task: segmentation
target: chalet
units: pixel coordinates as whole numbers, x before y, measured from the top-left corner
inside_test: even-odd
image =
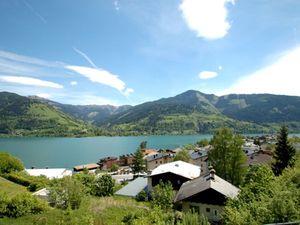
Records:
[[[118,164],[120,166],[131,166],[133,164],[134,160],[134,156],[131,152],[131,154],[122,155],[119,157]]]
[[[160,150],[155,154],[151,154],[145,157],[146,165],[148,171],[151,171],[156,168],[160,165],[168,163],[173,161],[173,157],[175,156],[175,152],[174,152],[170,150],[163,150],[165,151]]]
[[[208,169],[208,150],[203,148],[192,151],[189,153],[191,158],[191,163],[193,164],[201,167],[201,174],[207,174],[209,172]]]
[[[174,161],[176,162],[172,162],[160,165],[152,171],[150,176],[148,178],[148,189],[149,191],[161,181],[159,180],[166,181],[170,181],[172,185],[174,190],[179,190],[180,186],[185,182],[193,179],[200,176],[200,167],[192,164],[181,161]]]
[[[73,169],[75,172],[79,172],[85,170],[85,169],[90,170],[95,170],[101,167],[97,164],[95,163],[91,163],[89,164],[79,165],[74,167]]]
[[[72,171],[65,168],[53,168],[37,169],[34,168],[30,169],[25,169],[26,172],[31,176],[44,176],[48,178],[49,179],[59,178],[63,178],[65,176],[70,176],[72,175]]]
[[[97,164],[101,166],[99,167],[103,170],[107,170],[111,169],[114,164],[118,164],[118,158],[116,157],[103,157],[105,158],[100,159],[98,163]]]
[[[220,221],[220,215],[223,209],[228,198],[234,198],[239,194],[239,189],[233,185],[214,174],[215,173],[214,169],[211,169],[209,175],[196,178],[190,181],[185,182],[180,188],[176,196],[174,201],[178,204],[182,206],[182,211],[193,210],[199,213],[203,214],[208,217],[210,221],[216,222]]]
[[[260,150],[260,151],[257,152],[250,155],[247,155],[247,163],[249,166],[265,164],[270,164],[272,160],[272,152]]]

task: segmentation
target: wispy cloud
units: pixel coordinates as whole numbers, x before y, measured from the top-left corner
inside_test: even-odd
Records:
[[[76,81],[72,81],[71,80],[70,85],[75,86],[79,83]]]
[[[114,6],[117,11],[119,11],[120,10],[119,1],[115,0],[114,2]]]
[[[15,76],[0,76],[0,82],[14,83],[17,84],[33,86],[45,87],[52,88],[63,88],[63,85],[62,85],[49,81],[42,80],[34,78],[29,77]]]
[[[218,74],[216,72],[210,71],[203,71],[199,73],[198,76],[200,79],[205,79],[203,80],[209,79],[213,79],[211,78],[217,77]]]
[[[29,64],[46,67],[63,67],[65,63],[59,62],[48,61],[36,58],[17,54],[10,52],[0,50],[0,58],[11,61],[16,62],[24,63]]]
[[[74,51],[78,53],[80,55],[85,58],[92,67],[97,68],[97,67],[94,63],[88,56],[88,55],[78,49],[74,47],[73,46]]]
[[[46,24],[47,22],[47,20],[33,8],[31,4],[30,4],[25,0],[22,1],[27,8],[36,16],[44,23]]]
[[[299,63],[300,55],[300,46],[290,51],[282,53],[280,57],[272,63],[261,69],[250,74],[245,76],[237,82],[227,89],[218,93],[220,95],[235,93],[241,94],[242,93],[246,94],[259,93],[283,94],[286,95],[295,95],[300,96],[300,90],[299,86],[300,82],[300,67]]]
[[[228,12],[227,11],[226,4],[229,3],[234,4],[234,0],[182,0],[182,2],[178,8],[182,11],[182,15],[189,28],[197,33],[197,36],[206,39],[218,39],[224,37],[228,32],[230,28],[230,24],[227,20],[227,16]]]
[[[88,67],[76,66],[66,66],[66,68],[76,72],[77,73],[86,77],[91,81],[94,82],[106,85],[112,87],[116,89],[125,95],[127,95],[133,92],[133,89],[128,88],[127,89],[125,84],[118,76],[113,74],[108,71],[101,69],[92,68]]]
[[[50,94],[44,93],[39,93],[35,95],[41,98],[50,99],[52,96]]]

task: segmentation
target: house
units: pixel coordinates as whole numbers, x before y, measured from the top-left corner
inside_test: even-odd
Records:
[[[181,161],[174,161],[176,162],[172,162],[160,165],[152,171],[150,176],[148,176],[148,190],[151,191],[153,187],[159,184],[160,180],[165,181],[170,181],[172,185],[174,190],[179,190],[180,186],[185,182],[193,179],[200,176],[200,167],[192,164]]]
[[[204,148],[200,148],[202,149],[199,149],[189,152],[191,159],[191,163],[193,164],[201,167],[201,174],[207,174],[209,172],[208,167],[208,150]]]
[[[252,165],[267,164],[271,163],[272,159],[272,152],[268,151],[259,150],[261,151],[254,153],[250,155],[247,155],[247,165],[252,166]]]
[[[40,190],[33,193],[32,195],[44,200],[47,200],[48,202],[49,198],[49,193],[50,193],[48,189],[46,188],[44,188]]]
[[[136,197],[142,190],[147,191],[147,186],[148,186],[147,182],[147,178],[145,177],[139,177],[132,181],[131,181],[125,186],[116,192],[115,194],[118,195],[133,197]]]
[[[160,150],[155,154],[151,154],[145,157],[147,171],[151,171],[159,166],[159,165],[171,162],[173,161],[173,157],[175,156],[175,152],[174,152],[170,150],[166,150],[164,151]]]
[[[243,147],[242,145],[243,150],[247,156],[251,155],[259,151],[260,150],[260,146],[258,145],[256,145],[252,142],[246,141],[243,145]]]
[[[83,169],[91,170],[95,170],[101,167],[97,164],[95,163],[91,163],[89,164],[79,165],[74,167],[73,169],[75,172],[79,172],[85,170]]]
[[[105,158],[101,158],[98,163],[99,166],[100,164],[100,168],[103,170],[107,170],[111,169],[114,164],[118,164],[118,158],[116,157],[103,157]]]
[[[72,175],[72,171],[65,168],[52,168],[38,169],[32,168],[34,169],[25,169],[26,172],[31,176],[45,176],[49,179],[59,178],[63,178],[65,176],[70,176]]]
[[[182,211],[193,210],[207,216],[210,221],[216,222],[220,221],[220,215],[222,212],[226,202],[227,198],[234,198],[239,194],[239,189],[230,183],[219,177],[215,174],[215,170],[211,169],[209,174],[205,176],[202,176],[186,182],[181,186],[175,198],[174,202],[182,206]]]
[[[131,166],[133,164],[134,160],[134,156],[131,152],[131,154],[122,155],[119,157],[118,164],[120,166]]]

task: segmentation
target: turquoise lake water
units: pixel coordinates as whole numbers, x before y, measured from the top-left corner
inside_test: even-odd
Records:
[[[170,135],[160,136],[108,137],[67,138],[37,138],[31,137],[9,138],[0,138],[0,151],[4,151],[8,152],[22,160],[27,168],[34,166],[40,168],[48,167],[52,168],[57,167],[72,168],[76,165],[97,162],[100,158],[108,156],[118,156],[124,154],[135,152],[137,148],[142,141],[147,141],[148,145],[148,148],[162,149],[174,149],[190,143],[194,143],[205,138],[211,139],[212,135],[198,135],[182,135],[174,136]],[[294,134],[292,135],[300,136],[300,134]]]
[[[57,167],[72,168],[76,165],[88,163],[96,162],[101,158],[107,156],[118,156],[124,154],[135,152],[137,148],[142,141],[147,141],[148,147],[157,149],[164,148],[168,148],[173,149],[189,143],[194,143],[204,138],[211,138],[211,135],[184,135],[180,136],[146,136],[124,137],[98,137],[76,138],[35,138],[31,137],[11,138],[0,138],[0,151],[4,151],[8,152],[22,160],[27,168],[34,166],[39,168],[50,167]]]

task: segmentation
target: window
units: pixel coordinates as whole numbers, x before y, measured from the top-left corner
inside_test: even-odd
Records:
[[[206,212],[209,213],[210,212],[210,208],[206,208]]]
[[[191,205],[190,208],[193,213],[199,213],[199,206]]]
[[[155,163],[157,164],[159,162],[156,161]]]

